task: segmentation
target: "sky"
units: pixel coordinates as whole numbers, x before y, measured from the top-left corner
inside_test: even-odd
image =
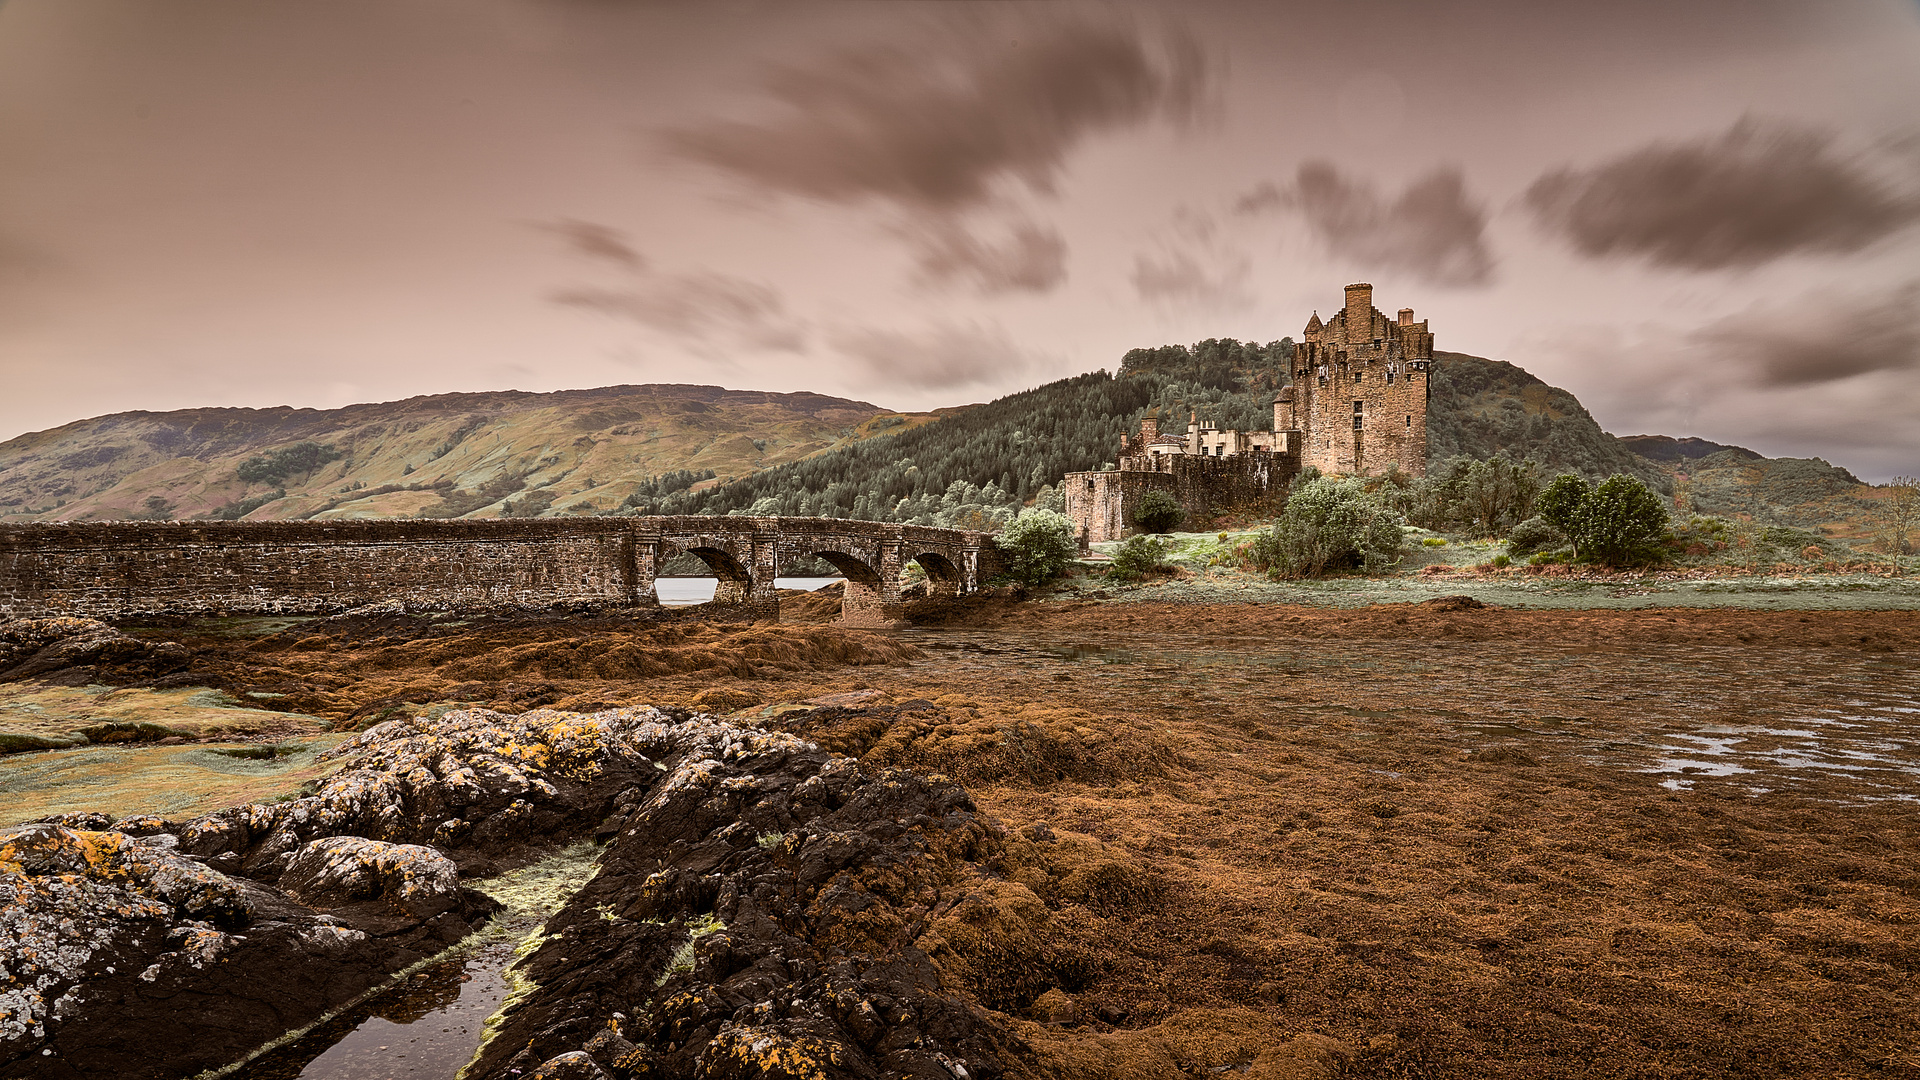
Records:
[[[901,410],[961,405],[1117,363],[1129,348],[1222,337],[1271,342],[1340,307],[1345,283],[1371,281],[1379,308],[1429,318],[1438,348],[1506,360],[1578,395],[1608,431],[1705,437],[1779,456],[1821,456],[1872,481],[1920,473],[1920,4],[1913,0],[1508,0],[1209,3],[682,3],[594,0],[0,0],[0,439],[108,412],[214,406],[336,406],[452,391],[678,382],[842,395]]]

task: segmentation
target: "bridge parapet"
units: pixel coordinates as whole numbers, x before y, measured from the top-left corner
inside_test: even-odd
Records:
[[[777,617],[776,574],[808,555],[826,559],[847,578],[843,621],[868,625],[890,624],[902,615],[900,571],[916,560],[927,570],[930,588],[953,596],[976,591],[997,564],[985,533],[846,519],[680,516],[517,520],[381,520],[316,522],[66,523],[0,526],[0,616],[72,614],[113,618],[150,614],[334,612],[392,600],[429,608],[657,605],[656,576],[667,557],[689,552],[705,561],[719,580],[714,605],[751,617]]]

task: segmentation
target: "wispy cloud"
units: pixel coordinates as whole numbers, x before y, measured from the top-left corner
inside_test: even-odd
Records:
[[[831,344],[869,376],[890,386],[901,386],[923,389],[946,389],[994,383],[1009,376],[1038,369],[1044,359],[1016,344],[1003,328],[966,322],[938,324],[919,331],[856,327],[844,328],[829,335]]]
[[[562,237],[573,251],[587,257],[606,261],[631,270],[645,269],[645,260],[623,232],[605,225],[573,219],[562,219],[554,222],[543,223],[538,227]]]
[[[787,313],[778,293],[766,285],[716,273],[704,272],[684,275],[647,275],[626,288],[574,287],[555,291],[550,298],[556,303],[629,320],[692,343],[735,344],[766,350],[800,352],[807,346],[804,325]]]
[[[1881,294],[1866,297],[1819,295],[1785,306],[1771,304],[1713,322],[1688,336],[1718,373],[1753,380],[1764,386],[1794,388],[1844,380],[1873,372],[1887,371],[1920,374],[1920,280]]]
[[[1441,167],[1412,182],[1397,198],[1382,197],[1369,182],[1344,175],[1325,160],[1302,163],[1293,179],[1285,184],[1262,183],[1243,195],[1235,202],[1235,212],[1246,215],[1281,212],[1297,213],[1329,253],[1372,269],[1404,270],[1419,279],[1439,285],[1478,286],[1492,282],[1494,261],[1485,238],[1487,216],[1483,205],[1468,193],[1460,169]]]
[[[1066,279],[1067,244],[1056,229],[1028,221],[1016,221],[1005,238],[997,240],[984,239],[957,219],[944,217],[903,227],[902,232],[915,249],[916,264],[923,282],[934,286],[965,283],[985,295],[1019,291],[1044,292],[1060,285]]]
[[[1920,195],[1885,178],[1870,159],[1836,152],[1830,132],[1745,118],[1722,134],[1687,142],[1656,142],[1586,169],[1562,168],[1539,177],[1524,196],[1540,225],[1589,257],[1636,256],[1662,266],[1693,270],[1749,268],[1795,253],[1840,254],[1858,251],[1920,219]]]

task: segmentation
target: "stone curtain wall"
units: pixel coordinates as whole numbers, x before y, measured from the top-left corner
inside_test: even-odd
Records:
[[[1168,491],[1188,517],[1182,529],[1194,529],[1197,522],[1228,510],[1275,507],[1283,501],[1288,486],[1301,469],[1301,454],[1295,439],[1288,450],[1280,452],[1251,451],[1223,457],[1178,454],[1160,455],[1135,454],[1123,457],[1119,471],[1072,473],[1066,476],[1067,514],[1083,544],[1119,539],[1132,527],[1132,513],[1149,491]]]
[[[973,591],[999,568],[982,534],[881,523],[821,519],[658,517],[514,521],[365,521],[314,523],[90,523],[0,526],[0,616],[75,614],[113,619],[152,614],[327,613],[391,601],[427,608],[652,606],[656,568],[678,550],[704,559],[722,581],[715,601],[756,617],[777,615],[774,574],[800,557],[817,554],[838,566],[849,579],[845,616],[852,622],[885,623],[899,617],[899,571],[911,560],[926,566],[934,589],[952,594]]]

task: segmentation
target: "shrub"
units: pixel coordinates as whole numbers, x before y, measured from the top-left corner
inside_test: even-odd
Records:
[[[1536,500],[1535,508],[1539,517],[1548,525],[1573,540],[1577,551],[1578,543],[1576,524],[1581,506],[1591,493],[1591,487],[1586,480],[1576,475],[1561,473],[1552,481]]]
[[[1558,545],[1566,540],[1561,531],[1537,515],[1518,523],[1510,532],[1507,541],[1507,551],[1511,556],[1522,557]]]
[[[1446,546],[1447,542],[1444,538],[1435,536],[1423,537],[1421,541],[1422,546],[1433,548],[1442,547]]]
[[[1065,515],[1049,510],[1029,510],[1003,527],[992,540],[1006,562],[1010,577],[1027,584],[1039,584],[1058,576],[1077,553],[1077,541],[1071,521]]]
[[[1370,574],[1385,571],[1397,561],[1401,541],[1400,518],[1383,504],[1383,500],[1366,491],[1363,481],[1356,478],[1338,479],[1316,478],[1296,488],[1274,526],[1251,544],[1247,555],[1255,567],[1278,577],[1307,577],[1333,570],[1358,568]]]
[[[1505,553],[1501,553],[1494,556],[1490,564],[1495,568],[1503,569],[1511,565],[1511,558]]]
[[[1182,521],[1184,512],[1177,501],[1167,492],[1156,490],[1147,493],[1136,507],[1132,515],[1133,523],[1146,532],[1159,534],[1169,532]]]
[[[1125,581],[1137,580],[1152,572],[1162,569],[1166,566],[1166,548],[1160,541],[1146,536],[1135,536],[1130,538],[1114,552],[1108,573],[1113,578]]]
[[[1668,526],[1668,516],[1662,499],[1638,478],[1624,474],[1613,474],[1581,502],[1573,535],[1582,555],[1607,565],[1624,565],[1658,559],[1657,545]]]

